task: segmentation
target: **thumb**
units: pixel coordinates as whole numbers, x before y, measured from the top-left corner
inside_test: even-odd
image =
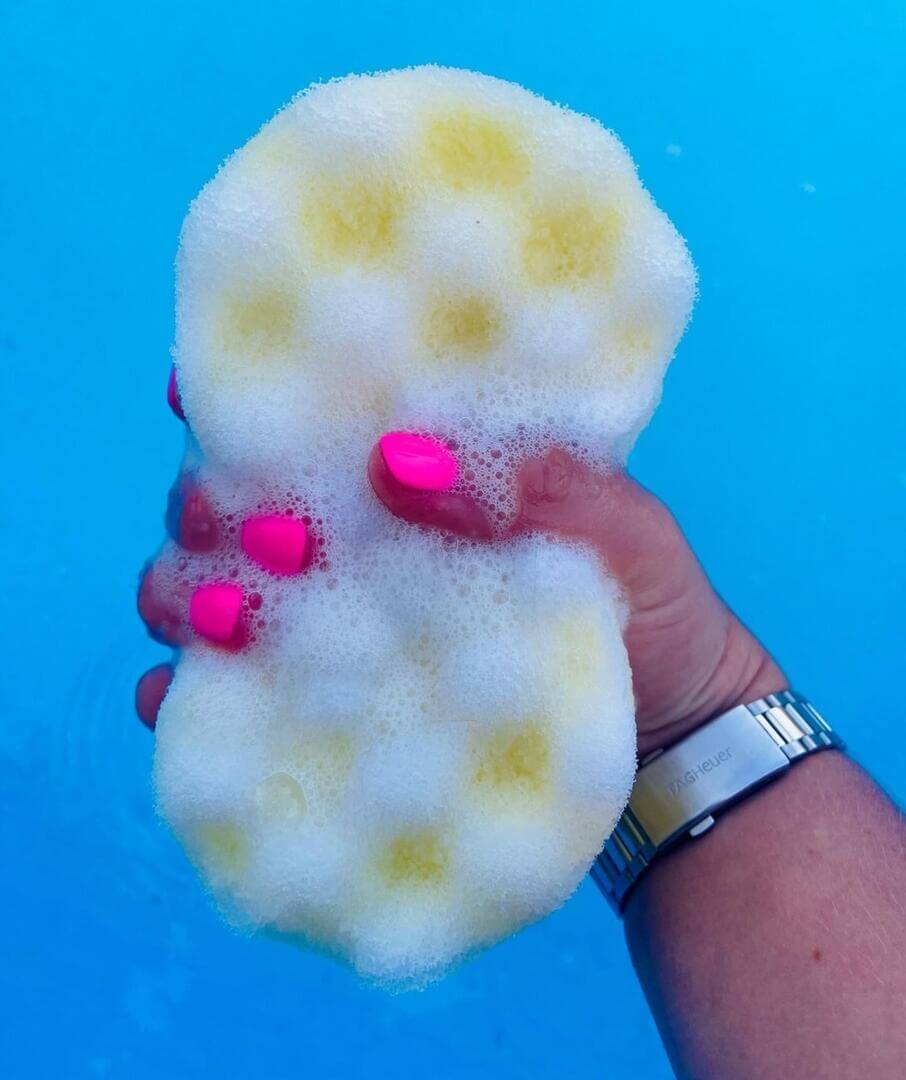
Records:
[[[592,547],[626,591],[633,606],[655,587],[660,591],[667,575],[680,578],[684,583],[699,582],[708,585],[704,573],[668,507],[621,469],[596,470],[570,456],[565,450],[555,448],[522,464],[517,479],[518,509],[513,531],[545,531]]]

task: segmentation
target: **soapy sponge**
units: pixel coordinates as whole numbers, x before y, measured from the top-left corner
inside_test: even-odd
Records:
[[[143,583],[140,605],[155,634],[183,648],[158,718],[155,775],[158,803],[232,921],[327,949],[378,981],[418,983],[563,903],[580,881],[624,807],[635,770],[633,702],[617,589],[590,552],[540,536],[510,537],[517,467],[525,459],[557,445],[604,469],[620,464],[657,402],[664,372],[692,308],[695,274],[681,239],[641,186],[624,147],[601,126],[503,82],[467,72],[428,67],[328,83],[301,95],[230,159],[194,203],[184,226],[178,259],[177,332],[169,402],[190,426],[184,476],[172,499],[169,540]],[[367,462],[376,445],[399,484],[469,495],[493,523],[482,541],[455,540],[392,518],[368,486]]]

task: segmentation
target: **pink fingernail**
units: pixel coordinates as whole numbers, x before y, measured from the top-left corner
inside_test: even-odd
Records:
[[[404,432],[392,432],[381,437],[380,442],[381,453],[389,471],[398,482],[407,488],[424,491],[446,491],[454,484],[458,474],[458,464],[455,455],[439,440]]]
[[[189,616],[192,627],[199,635],[212,643],[231,648],[239,648],[244,642],[241,623],[245,589],[234,583],[215,583],[199,586],[191,596]]]
[[[298,519],[276,515],[263,515],[247,519],[242,526],[240,542],[243,550],[257,563],[271,572],[282,575],[291,575],[300,573],[304,567],[308,543],[308,531],[306,525]]]
[[[176,416],[181,420],[185,420],[185,414],[182,406],[180,393],[177,381],[175,367],[171,367],[167,389],[167,400],[169,405]]]

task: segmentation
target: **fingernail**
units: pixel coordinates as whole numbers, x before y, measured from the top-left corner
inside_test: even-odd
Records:
[[[452,487],[458,475],[458,463],[454,454],[439,440],[404,432],[392,432],[380,437],[380,448],[383,459],[392,476],[403,486],[417,491],[445,491]]]
[[[263,515],[247,519],[242,525],[240,542],[242,548],[250,558],[267,570],[280,575],[292,575],[300,573],[304,567],[308,543],[308,529],[300,519],[276,515]]]
[[[167,389],[167,400],[170,407],[176,416],[181,420],[185,421],[185,414],[182,405],[181,398],[176,375],[175,367],[171,367]]]
[[[241,622],[245,591],[241,586],[231,583],[214,583],[199,586],[191,596],[189,616],[191,625],[198,635],[210,642],[227,648],[238,649],[245,643]]]

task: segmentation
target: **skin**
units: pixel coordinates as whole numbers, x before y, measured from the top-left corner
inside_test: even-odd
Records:
[[[598,474],[560,450],[552,450],[544,457],[526,462],[518,476],[518,511],[512,531],[544,531],[590,545],[621,584],[629,604],[630,616],[624,636],[633,672],[640,757],[674,741],[706,719],[739,703],[787,687],[786,679],[773,659],[716,594],[672,515],[660,501],[622,471]],[[388,472],[376,448],[369,463],[369,475],[376,494],[392,512],[406,520],[482,540],[490,536],[490,527],[474,499],[456,494],[412,491],[401,487]]]
[[[841,753],[831,750],[810,758],[727,813],[712,831],[657,860],[628,900],[624,923],[630,953],[677,1076],[691,1080],[748,1080],[791,1077],[830,1080],[900,1080],[906,1073],[906,838],[902,815],[867,775]],[[540,530],[591,546],[622,585],[631,612],[625,636],[634,679],[640,755],[667,746],[718,713],[789,686],[781,668],[716,593],[667,507],[623,472],[595,473],[559,449],[524,465],[518,477],[518,513],[513,531]],[[486,540],[491,530],[475,500],[446,493],[415,493],[397,485],[376,451],[368,466],[373,489],[389,510],[411,522]]]
[[[901,814],[866,774],[842,754],[832,750],[810,758],[724,815],[714,830],[658,859],[629,898],[623,921],[630,954],[677,1075],[690,1080],[811,1080],[902,1080],[906,1072],[906,835]],[[596,473],[558,449],[523,465],[517,479],[517,514],[511,532],[541,531],[590,546],[622,586],[630,613],[624,637],[633,671],[640,756],[669,745],[716,714],[788,686],[780,666],[718,596],[667,507],[623,472]],[[492,526],[478,501],[454,492],[418,492],[403,487],[392,477],[377,447],[367,465],[373,489],[388,510],[416,526],[438,528],[482,542],[494,542]],[[151,727],[173,672],[167,664],[143,676],[136,698],[140,717]],[[164,641],[169,622],[150,586],[142,610]]]

